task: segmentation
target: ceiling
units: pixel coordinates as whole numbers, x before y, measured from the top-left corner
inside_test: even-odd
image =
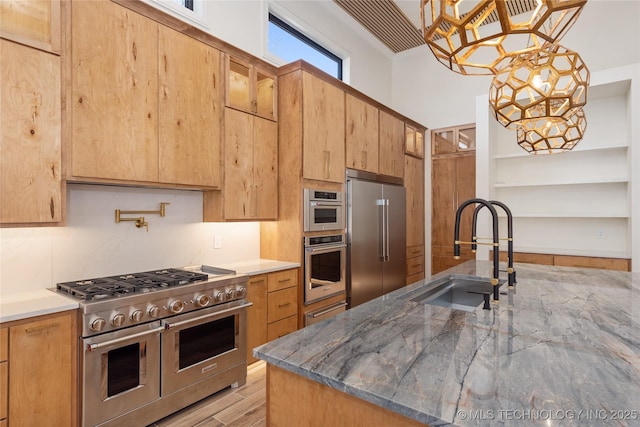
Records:
[[[398,53],[425,44],[421,31],[420,10],[422,0],[332,0],[337,4],[393,52]],[[524,12],[533,10],[537,2],[533,0],[505,0],[510,16],[514,16]],[[485,22],[485,24],[497,21],[498,17],[495,10]]]

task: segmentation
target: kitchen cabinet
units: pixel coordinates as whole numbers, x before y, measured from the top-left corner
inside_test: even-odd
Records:
[[[226,85],[226,106],[250,113],[268,119],[273,120],[277,120],[277,77],[273,74],[260,67],[241,60],[230,55],[225,55]]]
[[[9,40],[47,52],[60,54],[60,33],[61,29],[60,12],[60,0],[27,1],[21,0],[1,0],[0,5],[0,34],[2,38]]]
[[[631,272],[631,259],[598,257],[536,253],[513,252],[514,262],[536,264],[581,268],[590,268],[608,270],[626,271]],[[508,262],[508,253],[505,251],[500,251],[500,261],[504,262]],[[490,251],[490,257],[492,256]]]
[[[424,156],[424,129],[420,128],[406,122],[405,127],[405,153],[411,155],[421,158],[425,157]]]
[[[350,94],[345,94],[345,109],[346,131],[345,141],[346,153],[346,163],[348,168],[378,173],[379,121],[378,122],[379,112],[378,108]]]
[[[303,176],[307,179],[344,183],[345,163],[345,109],[344,92],[339,88],[307,72],[298,72],[298,78],[297,87],[292,87],[288,90],[294,90],[297,96],[297,103],[302,105]],[[285,114],[299,114],[299,111],[291,110]]]
[[[277,123],[227,107],[225,111],[224,170],[224,183],[222,191],[204,192],[204,221],[235,220],[272,220],[278,217],[278,164]]]
[[[461,244],[461,255],[459,260],[454,259],[453,254],[455,219],[458,207],[462,202],[475,197],[475,155],[467,153],[463,155],[452,155],[432,158],[432,274],[442,271],[470,259],[475,259],[475,253],[471,252],[470,245]],[[460,238],[464,241],[470,241],[474,207],[470,206],[465,209],[461,218],[460,231]]]
[[[424,249],[425,221],[424,198],[425,187],[424,180],[424,160],[413,156],[405,155],[405,168],[406,208],[406,235],[407,257],[407,285],[420,279],[424,278]]]
[[[2,39],[0,43],[0,90],[3,95],[1,100],[0,153],[0,221],[3,225],[31,225],[60,223],[63,219],[64,188],[61,176],[62,159],[61,154],[61,61],[59,56]]]
[[[383,110],[379,111],[379,152],[378,173],[391,176],[402,178],[404,177],[404,161],[405,123],[406,122]]]
[[[220,138],[222,114],[222,95],[219,82],[220,68],[220,51],[164,26],[133,11],[109,1],[90,2],[73,2],[71,6],[71,115],[72,129],[68,177],[72,181],[84,181],[149,185],[184,186],[191,188],[220,188]]]
[[[221,144],[222,94],[218,79],[220,72],[220,51],[169,28],[159,25],[159,34],[159,181],[163,183],[181,184],[199,187],[218,187],[221,183]]]
[[[450,154],[457,153],[462,153],[475,150],[476,142],[476,137],[475,124],[468,124],[466,125],[457,126],[446,128],[442,128],[432,131],[432,155]]]
[[[0,426],[4,427],[7,425],[8,405],[8,328],[4,327],[0,329]]]
[[[65,426],[77,425],[77,342],[76,311],[69,311],[50,315],[41,316],[23,321],[10,322],[3,330],[3,336],[8,328],[8,362],[9,366],[8,381],[8,424],[12,426],[54,425]]]
[[[299,282],[298,277],[299,269],[295,268],[249,277],[247,299],[254,304],[248,309],[247,334],[248,339],[247,352],[248,364],[257,361],[252,355],[252,349],[267,342],[297,330],[298,326],[298,300]]]

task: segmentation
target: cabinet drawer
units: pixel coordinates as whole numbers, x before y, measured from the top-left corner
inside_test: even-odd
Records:
[[[272,323],[268,325],[268,341],[271,341],[297,330],[297,316],[294,315],[276,322]]]
[[[295,316],[297,313],[297,287],[293,287],[274,292],[268,294],[268,324],[285,318],[291,316]]]
[[[424,255],[420,256],[407,259],[407,277],[424,271]]]
[[[4,328],[0,329],[0,362],[7,361],[8,359],[8,328]]]
[[[416,246],[411,246],[407,247],[406,257],[409,258],[424,255],[424,246],[422,245],[414,245]]]
[[[297,286],[298,282],[298,269],[292,269],[271,273],[268,276],[268,292],[273,292],[292,287]]]
[[[420,272],[409,276],[407,276],[406,283],[408,285],[410,285],[421,280],[425,278],[424,272]]]
[[[554,265],[559,266],[563,266],[583,268],[590,268],[610,270],[630,271],[630,259],[612,258],[589,257],[577,256],[554,255]],[[516,259],[515,254],[513,259]]]
[[[8,362],[5,361],[0,363],[0,419],[4,419],[7,417],[8,409]]]

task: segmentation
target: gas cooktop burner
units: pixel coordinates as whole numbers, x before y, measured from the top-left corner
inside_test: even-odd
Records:
[[[94,300],[120,297],[135,293],[152,292],[158,290],[208,280],[208,274],[171,268],[161,270],[130,274],[72,282],[60,283],[56,285],[57,290],[82,300]]]

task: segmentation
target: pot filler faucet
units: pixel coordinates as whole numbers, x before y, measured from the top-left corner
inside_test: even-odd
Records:
[[[459,240],[460,222],[462,213],[465,208],[472,204],[480,204],[488,208],[492,216],[493,240],[493,272],[491,282],[493,289],[493,299],[496,303],[499,299],[499,248],[498,225],[498,218],[496,210],[491,203],[483,199],[475,198],[463,202],[458,208],[456,214],[454,244],[454,259],[460,259],[460,243],[473,244],[478,242],[462,242]]]
[[[508,276],[508,287],[514,287],[517,282],[516,277],[516,273],[513,267],[513,218],[510,209],[502,202],[492,200],[488,202],[493,205],[498,206],[504,210],[507,216],[508,230],[508,234],[507,238],[508,244],[508,266],[507,270]],[[475,208],[473,215],[472,230],[472,242],[471,249],[475,254],[477,247],[477,238],[476,234],[477,222],[477,217],[479,212],[484,206],[482,203]]]

